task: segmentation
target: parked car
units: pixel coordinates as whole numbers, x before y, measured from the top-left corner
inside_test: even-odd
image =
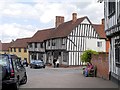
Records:
[[[0,65],[0,90],[2,89],[2,65]]]
[[[22,65],[20,60],[16,55],[4,54],[0,54],[0,65],[2,65],[2,89],[5,89],[6,90],[6,87],[8,90],[9,85],[12,89],[13,90],[13,89],[17,90],[19,87],[19,85],[26,84],[27,82],[27,77],[26,70],[23,65]]]
[[[45,63],[41,60],[31,60],[30,67],[31,68],[45,68]]]

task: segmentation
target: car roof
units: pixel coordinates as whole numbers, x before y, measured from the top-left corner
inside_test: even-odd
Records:
[[[18,58],[16,55],[12,54],[0,54],[0,56],[7,56],[9,58]]]

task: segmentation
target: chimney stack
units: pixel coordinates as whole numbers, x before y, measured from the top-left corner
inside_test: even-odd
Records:
[[[75,22],[76,22],[77,18],[77,13],[73,13],[72,16],[72,21]]]
[[[102,22],[102,24],[105,24],[105,19],[103,17]]]
[[[64,23],[64,17],[62,16],[56,16],[56,20],[55,25],[57,28],[60,24]]]

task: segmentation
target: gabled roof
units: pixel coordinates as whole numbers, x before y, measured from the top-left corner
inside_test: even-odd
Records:
[[[11,44],[12,43],[0,43],[0,51],[8,51]]]
[[[104,30],[104,25],[102,24],[93,24],[93,26],[97,32],[99,34],[100,38],[107,38]]]
[[[86,18],[88,19],[89,22],[89,20],[86,16],[81,18],[80,18],[76,20],[76,22],[71,21],[73,20],[63,23],[56,28],[55,29],[53,33],[52,31],[51,38],[65,37],[66,37],[71,33],[73,29],[77,26]]]
[[[22,38],[20,39],[16,39],[16,40],[12,42],[10,47],[25,48],[27,47],[27,42],[29,42],[30,38]]]
[[[29,42],[43,42],[45,40],[49,39],[62,37],[66,37],[72,32],[74,28],[80,24],[81,24],[81,22],[85,20],[86,19],[87,19],[89,23],[93,26],[94,29],[95,27],[96,32],[99,34],[100,38],[106,38],[105,31],[104,30],[104,26],[103,25],[99,25],[93,24],[91,22],[87,16],[79,18],[74,22],[72,21],[74,20],[71,20],[67,22],[65,22],[59,25],[58,27],[54,28],[46,29],[37,31],[34,35],[30,40]]]

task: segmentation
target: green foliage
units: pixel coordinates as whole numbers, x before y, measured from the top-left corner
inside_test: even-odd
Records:
[[[98,52],[91,50],[86,50],[81,56],[81,61],[86,63],[87,62],[91,62],[92,54],[98,54]]]

